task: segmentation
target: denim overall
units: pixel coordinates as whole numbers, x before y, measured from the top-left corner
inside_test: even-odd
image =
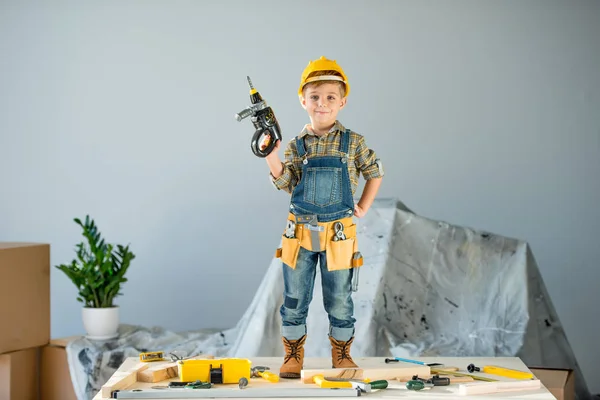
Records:
[[[320,266],[324,307],[328,315],[330,324],[329,335],[340,341],[348,341],[354,334],[353,305],[351,283],[354,268],[331,271],[327,271],[326,251],[311,251],[301,246],[298,254],[296,266],[294,270],[283,263],[284,289],[284,300],[280,310],[282,321],[282,335],[289,340],[296,340],[306,334],[306,321],[312,296],[317,262]],[[354,203],[347,164],[348,158],[350,131],[346,130],[342,135],[340,143],[340,156],[327,156],[307,158],[306,150],[302,138],[296,137],[298,154],[303,159],[302,175],[301,180],[294,189],[291,196],[290,212],[298,217],[312,214],[316,214],[319,222],[328,222],[352,216],[354,211]]]
[[[299,158],[304,158],[303,163],[301,180],[292,192],[290,210],[294,215],[316,214],[319,222],[329,222],[354,215],[354,203],[347,164],[348,158],[350,131],[346,130],[342,135],[340,142],[340,156],[329,156],[315,157],[308,159],[303,139],[298,137],[295,139]]]

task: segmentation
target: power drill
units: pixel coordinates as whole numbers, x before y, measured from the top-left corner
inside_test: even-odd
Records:
[[[235,115],[235,118],[239,121],[251,116],[251,120],[256,130],[252,138],[251,145],[251,149],[256,156],[263,158],[270,154],[273,150],[278,140],[282,140],[281,130],[278,122],[271,108],[265,101],[259,93],[253,86],[249,76],[247,78],[250,88],[250,95],[251,105]]]

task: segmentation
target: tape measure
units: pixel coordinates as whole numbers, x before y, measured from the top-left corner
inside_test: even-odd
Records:
[[[155,351],[157,352],[148,352],[140,353],[139,355],[140,361],[144,362],[163,361],[164,359],[164,352],[160,351]]]

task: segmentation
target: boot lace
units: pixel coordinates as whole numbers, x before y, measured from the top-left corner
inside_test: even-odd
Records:
[[[337,360],[340,362],[345,359],[347,359],[351,361],[353,361],[350,355],[350,346],[353,341],[354,338],[352,338],[346,342],[337,341],[334,338],[335,348],[337,352]]]
[[[304,343],[305,337],[297,340],[289,340],[284,337],[283,336],[283,340],[286,347],[286,354],[284,358],[284,362],[286,363],[293,358],[300,362],[300,356],[301,356],[300,352],[302,347]]]

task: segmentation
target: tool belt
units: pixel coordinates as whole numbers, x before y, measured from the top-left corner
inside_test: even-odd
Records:
[[[301,247],[311,251],[326,251],[327,269],[331,271],[353,268],[362,266],[363,260],[359,252],[356,234],[356,225],[350,217],[328,222],[316,222],[316,216],[295,216],[289,212],[287,226],[282,236],[282,246],[276,250],[276,257],[281,259],[283,263],[294,269],[296,265],[298,254]]]

